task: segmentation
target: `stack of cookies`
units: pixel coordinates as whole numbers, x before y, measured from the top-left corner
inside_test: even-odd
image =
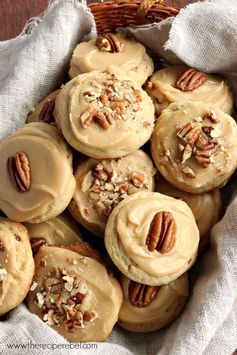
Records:
[[[228,84],[223,78],[183,66],[173,66],[154,71],[153,62],[143,45],[123,35],[105,34],[76,46],[72,56],[69,73],[70,80],[48,96],[31,111],[25,126],[0,144],[0,208],[4,215],[0,220],[0,316],[5,314],[20,304],[25,298],[29,310],[71,342],[102,341],[108,337],[116,322],[125,329],[136,332],[148,332],[162,328],[174,320],[183,310],[189,296],[188,271],[198,256],[209,244],[210,231],[220,218],[222,210],[220,188],[226,184],[237,167],[237,124],[231,116],[234,107],[232,94]],[[91,245],[96,238],[103,242],[100,252]]]

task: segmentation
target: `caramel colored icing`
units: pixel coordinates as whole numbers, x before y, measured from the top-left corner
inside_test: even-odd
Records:
[[[141,146],[149,139],[153,129],[154,117],[154,108],[151,101],[146,92],[142,90],[140,86],[125,76],[117,73],[95,72],[80,75],[72,80],[63,87],[60,93],[57,97],[55,110],[57,123],[59,126],[68,142],[77,150],[89,156],[96,158],[116,158],[127,154],[137,149]]]
[[[71,221],[66,215],[61,215],[57,217],[44,222],[35,224],[25,223],[29,233],[30,239],[44,239],[48,245],[62,245],[71,244],[82,241],[82,238],[79,229],[74,221]]]
[[[193,193],[198,193],[208,191],[214,188],[223,186],[226,182],[237,166],[237,125],[233,118],[224,113],[215,107],[199,102],[188,101],[184,102],[171,104],[167,109],[163,111],[157,123],[151,139],[152,143],[151,148],[153,158],[157,168],[166,179],[173,185],[182,190]],[[194,136],[193,130],[199,130],[201,133],[201,137],[205,144],[197,140],[191,141],[190,139]],[[185,131],[188,126],[192,127],[192,132],[191,130],[181,139],[181,131]],[[185,152],[185,148],[190,140],[191,143],[188,148],[193,152]],[[214,120],[210,117],[210,113],[213,116]],[[207,138],[208,145],[204,142]],[[197,158],[196,153],[201,154]]]
[[[0,218],[0,315],[3,315],[20,304],[25,297],[31,285],[34,269],[34,262],[29,241],[29,237],[26,228],[21,224],[13,222],[5,218]]]
[[[170,103],[183,101],[187,100],[198,101],[205,103],[209,103],[216,106],[223,111],[231,115],[233,112],[234,107],[233,96],[229,86],[223,78],[215,75],[206,74],[207,80],[200,86],[192,91],[186,92],[181,91],[174,86],[178,78],[188,67],[181,65],[164,68],[154,73],[150,80],[150,84],[147,85],[147,91],[152,98],[155,106],[156,112],[159,115]]]
[[[130,302],[129,293],[129,288],[130,280],[123,275],[121,279],[121,284],[124,296],[122,306],[119,315],[119,322],[121,326],[125,325],[125,329],[137,331],[148,331],[157,330],[167,325],[178,316],[187,301],[189,293],[188,277],[186,273],[177,279],[165,285],[159,286],[156,296],[148,306],[142,307],[137,307]]]
[[[44,123],[32,123],[25,126],[0,144],[0,207],[5,214],[10,218],[16,221],[33,221],[38,218],[47,219],[49,213],[53,215],[61,213],[57,208],[57,203],[61,204],[61,200],[64,200],[67,193],[68,186],[70,186],[71,194],[73,194],[74,186],[75,182],[72,174],[71,155],[56,128]],[[7,167],[8,157],[15,156],[17,152],[24,152],[28,158],[30,169],[30,187],[29,191],[22,193],[17,190],[10,179]],[[67,206],[60,207],[63,209]]]
[[[29,310],[37,315],[44,321],[71,342],[102,341],[106,339],[111,332],[114,325],[118,318],[119,311],[122,301],[122,294],[121,289],[117,281],[114,277],[109,275],[105,267],[97,261],[88,257],[84,257],[75,252],[55,247],[41,247],[35,258],[36,269],[34,280],[36,283],[36,287],[33,291],[29,293],[28,302]],[[55,311],[55,299],[57,303],[57,309],[61,310],[58,315]],[[58,283],[58,294],[57,294],[54,283]],[[47,290],[44,285],[48,285]]]
[[[163,178],[159,177],[156,183],[156,191],[163,194],[185,201],[191,209],[194,215],[200,234],[200,238],[204,237],[218,221],[220,213],[221,205],[221,195],[219,190],[215,189],[209,192],[200,194],[191,194],[187,192],[178,189],[166,182]]]
[[[79,165],[75,172],[76,185],[76,189],[73,197],[73,201],[69,207],[70,211],[77,220],[87,228],[97,235],[103,236],[108,217],[115,206],[127,196],[142,190],[152,191],[154,188],[154,175],[156,171],[150,158],[143,151],[139,150],[124,157],[112,160],[103,160],[99,161],[91,158],[86,160]]]
[[[135,281],[152,285],[166,283],[175,279],[187,270],[191,265],[194,260],[197,251],[199,240],[199,232],[192,213],[188,205],[184,202],[158,193],[146,192],[140,192],[128,197],[116,207],[109,218],[105,234],[105,245],[113,261],[116,265],[126,276]],[[168,252],[163,254],[156,250],[152,251],[148,251],[147,238],[154,215],[158,212],[164,211],[170,213],[175,221],[175,241],[172,249]],[[140,281],[140,277],[144,274],[144,282]],[[137,270],[132,271],[133,267]]]
[[[138,43],[134,40],[125,38],[121,35],[116,35],[124,45],[124,51],[119,53],[113,53],[100,51],[96,44],[96,40],[94,39],[87,42],[80,43],[75,49],[70,63],[71,67],[68,75],[72,78],[82,73],[90,72],[96,70],[108,70],[113,67],[122,69],[126,74],[141,85],[146,81],[149,76],[153,73],[154,67],[152,60],[146,53],[146,49],[142,44]]]

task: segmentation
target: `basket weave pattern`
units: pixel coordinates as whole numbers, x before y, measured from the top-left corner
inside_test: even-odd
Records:
[[[110,1],[103,3],[96,3],[89,5],[90,10],[94,16],[97,27],[98,33],[104,33],[115,32],[116,29],[122,27],[131,27],[148,24],[160,21],[169,17],[175,16],[179,13],[179,9],[161,4],[159,1],[146,0],[142,1],[115,0],[117,1]]]

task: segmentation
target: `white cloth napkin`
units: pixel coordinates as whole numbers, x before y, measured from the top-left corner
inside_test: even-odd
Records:
[[[116,327],[106,343],[88,344],[79,344],[76,349],[31,313],[22,305],[10,313],[7,319],[0,322],[0,354],[90,354],[94,352],[99,355],[116,354],[183,355],[216,354],[221,355],[231,354],[237,347],[237,304],[235,300],[237,293],[237,260],[235,256],[237,248],[237,195],[235,198],[235,182],[224,193],[232,200],[222,221],[215,226],[212,232],[212,247],[195,265],[192,274],[197,280],[191,292],[189,303],[180,317],[169,328],[149,334],[132,334]],[[0,42],[0,140],[4,139],[24,124],[27,113],[38,101],[60,85],[68,68],[69,59],[73,49],[83,37],[95,34],[95,24],[83,1],[75,0],[58,0],[51,2],[47,11],[39,18],[31,20],[20,36],[9,41]],[[175,19],[169,19],[157,24],[145,26],[132,30],[137,39],[172,63],[183,62],[207,72],[217,72],[228,76],[235,85],[237,73],[237,2],[232,0],[218,0],[192,4],[182,11]],[[237,98],[237,91],[233,85],[234,90]]]

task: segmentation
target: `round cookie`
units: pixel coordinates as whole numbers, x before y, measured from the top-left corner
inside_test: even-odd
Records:
[[[79,164],[74,174],[76,182],[76,189],[72,200],[69,206],[69,210],[75,219],[94,234],[98,236],[104,236],[105,227],[109,216],[114,207],[127,196],[142,190],[154,191],[154,175],[156,171],[149,156],[141,150],[131,153],[124,157],[117,159],[100,161],[90,158]]]
[[[202,251],[208,246],[210,237],[210,232],[212,228],[218,221],[220,217],[221,213],[222,204],[221,199],[221,194],[219,189],[215,189],[209,192],[200,194],[191,194],[187,192],[180,190],[169,184],[166,180],[159,176],[156,182],[156,186],[155,190],[160,193],[166,195],[185,201],[191,209],[195,218],[200,234],[199,251]]]
[[[27,230],[22,224],[13,222],[5,218],[0,218],[0,314],[1,316],[19,305],[23,301],[31,286],[34,272],[34,262],[33,258]]]
[[[101,72],[93,72],[79,75],[64,86],[57,97],[54,112],[57,125],[62,132],[65,138],[72,147],[84,154],[97,159],[118,158],[138,149],[149,139],[153,131],[154,115],[154,108],[151,100],[138,84],[121,74]]]
[[[119,311],[122,301],[122,292],[119,284],[113,276],[109,275],[105,267],[95,259],[81,255],[73,251],[61,248],[42,246],[35,257],[35,261],[36,269],[34,279],[36,288],[28,294],[28,307],[31,312],[36,314],[47,324],[71,342],[81,342],[104,341],[110,334],[112,329],[118,318]]]
[[[25,225],[28,230],[29,235],[33,252],[37,252],[40,247],[45,244],[50,245],[68,245],[83,241],[83,238],[79,229],[75,221],[64,214],[41,223],[35,224],[25,223]]]
[[[141,44],[132,39],[127,39],[121,34],[107,34],[105,35],[101,35],[96,38],[89,41],[78,44],[74,50],[70,65],[69,77],[73,78],[82,73],[90,72],[96,70],[106,71],[111,67],[116,67],[122,70],[130,77],[141,85],[143,85],[149,76],[153,73],[154,67],[152,59],[147,55],[145,47]],[[116,42],[116,47],[110,45]]]
[[[42,122],[28,124],[0,144],[0,209],[11,219],[18,222],[22,222],[39,223],[59,215],[67,206],[71,199],[75,190],[75,180],[73,176],[72,165],[72,156],[65,142],[58,132],[57,128]]]
[[[146,90],[153,100],[155,108],[156,114],[160,115],[163,109],[167,108],[170,103],[189,100],[198,101],[205,103],[209,103],[216,106],[224,112],[230,115],[233,113],[234,105],[233,95],[228,84],[225,79],[217,75],[205,74],[194,69],[183,65],[178,65],[176,66],[172,66],[159,70],[153,74],[146,86]]]
[[[26,123],[37,122],[42,122],[50,124],[55,124],[55,119],[53,114],[55,103],[56,96],[57,96],[60,90],[57,90],[51,93],[35,106],[30,113],[27,119]]]
[[[113,211],[109,217],[105,232],[105,246],[112,260],[122,273],[130,279],[137,282],[153,286],[166,284],[174,280],[180,276],[191,267],[196,258],[199,240],[199,232],[193,215],[190,209],[186,203],[180,200],[154,192],[139,192],[124,199]]]
[[[187,273],[182,275],[182,276],[166,285],[158,286],[149,286],[132,281],[124,276],[122,276],[120,283],[123,291],[124,299],[119,314],[118,324],[125,329],[134,332],[149,332],[160,329],[168,325],[178,317],[182,311],[188,299],[189,293],[189,286]]]
[[[237,166],[237,125],[233,118],[224,113],[215,107],[199,102],[188,101],[180,103],[173,103],[166,109],[162,113],[155,127],[151,140],[151,150],[153,159],[157,168],[169,183],[182,190],[193,193],[202,193],[225,185]]]

